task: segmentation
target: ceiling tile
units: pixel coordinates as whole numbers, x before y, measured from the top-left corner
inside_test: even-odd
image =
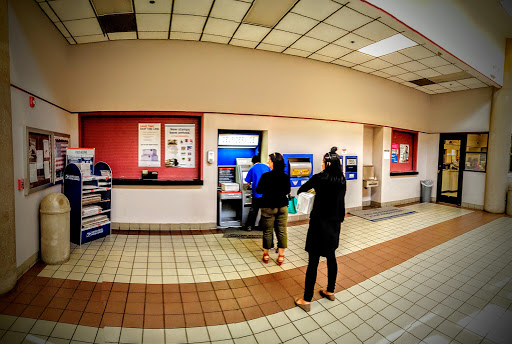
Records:
[[[271,51],[276,52],[281,52],[287,47],[275,45],[272,44],[262,43],[258,45],[256,49],[263,50]]]
[[[400,67],[407,70],[412,72],[420,70],[423,70],[427,68],[426,66],[416,61],[411,61],[399,65],[399,67]]]
[[[450,63],[441,57],[437,56],[432,56],[418,61],[429,67],[437,67],[445,65],[450,64]]]
[[[324,23],[321,23],[315,27],[310,31],[306,35],[313,38],[319,39],[324,41],[331,42],[339,38],[348,33],[347,31],[338,28]]]
[[[93,5],[96,11],[99,16],[104,15],[116,14],[125,13],[133,13],[132,0],[92,0]]]
[[[343,60],[357,64],[363,63],[368,61],[374,59],[374,57],[357,51],[353,51],[355,52],[352,52],[347,55],[343,56]]]
[[[230,20],[241,22],[251,5],[250,3],[240,1],[236,0],[216,0],[210,15],[211,17]]]
[[[179,32],[171,32],[170,39],[182,40],[199,41],[201,34],[199,33]]]
[[[170,22],[170,14],[136,14],[136,19],[138,31],[168,31]]]
[[[381,60],[378,58],[375,59],[364,63],[360,64],[364,67],[370,68],[375,70],[379,70],[393,66],[392,65],[392,64],[388,62]]]
[[[87,36],[75,37],[76,42],[80,44],[85,43],[90,43],[94,42],[107,41],[107,37],[101,34],[102,35],[91,35]]]
[[[395,66],[387,68],[380,70],[383,72],[392,75],[396,76],[398,75],[407,73],[408,71],[399,67]]]
[[[329,16],[341,7],[341,5],[330,0],[301,0],[293,7],[292,12],[294,12],[321,21]]]
[[[465,86],[461,86],[459,87],[455,87],[449,88],[453,91],[459,91],[468,90],[469,88]]]
[[[53,22],[58,22],[59,20],[59,19],[52,10],[48,4],[49,3],[39,3],[40,6],[50,19]]]
[[[448,89],[439,89],[441,90],[436,90],[435,92],[436,94],[447,93],[451,91]]]
[[[423,69],[425,70],[416,71],[415,73],[425,78],[434,77],[441,75],[442,74],[432,69]]]
[[[167,33],[169,32],[140,32],[138,33],[139,39],[167,39],[169,34]]]
[[[411,61],[412,59],[406,56],[399,53],[399,52],[396,52],[389,54],[379,57],[381,59],[387,62],[394,64],[399,64]]]
[[[249,48],[254,48],[257,46],[258,42],[254,41],[243,40],[239,39],[235,39],[233,38],[229,44],[232,45]]]
[[[113,33],[108,33],[108,36],[109,40],[118,40],[133,39],[137,39],[137,33],[135,32],[115,32]]]
[[[383,12],[381,16],[378,19],[378,21],[397,31],[401,33],[408,30],[406,26],[396,19],[391,16],[390,16]]]
[[[277,24],[276,29],[287,31],[300,34],[304,34],[310,30],[316,25],[318,24],[318,21],[293,13],[289,13]]]
[[[334,60],[334,58],[322,55],[315,53],[308,57],[308,58],[318,60],[324,62],[330,62]]]
[[[263,27],[247,24],[241,24],[234,36],[234,38],[244,40],[260,42],[270,31],[270,28]]]
[[[403,81],[403,80],[397,77],[393,76],[389,77],[387,79],[395,82],[402,83]]]
[[[180,14],[189,14],[194,15],[207,16],[210,10],[213,0],[174,0],[174,6],[173,13]]]
[[[160,0],[156,1],[152,4],[147,0],[134,0],[135,10],[136,13],[171,13],[172,4],[173,0]]]
[[[229,43],[230,37],[226,37],[208,34],[204,33],[201,39],[201,41],[211,42],[225,44]]]
[[[102,31],[98,22],[95,17],[90,19],[82,19],[78,20],[68,21],[65,24],[72,36],[100,35],[102,35]]]
[[[354,34],[350,33],[333,42],[335,44],[346,47],[353,50],[357,50],[373,43],[375,42],[373,41]]]
[[[319,54],[335,58],[338,58],[347,54],[351,52],[353,50],[347,49],[349,48],[342,47],[332,44],[330,44],[316,52]]]
[[[314,52],[324,47],[328,43],[319,40],[307,37],[303,36],[305,37],[302,37],[291,46],[291,48],[307,51]]]
[[[204,31],[204,33],[214,35],[220,36],[231,37],[237,28],[238,27],[238,23],[231,21],[220,19],[210,17],[207,21]]]
[[[410,72],[406,73],[397,75],[397,77],[403,80],[407,81],[416,80],[421,78],[420,76],[414,73]]]
[[[374,19],[381,17],[384,13],[371,5],[365,3],[361,1],[351,1],[346,5],[352,9],[364,14]]]
[[[372,21],[372,18],[368,17],[357,12],[347,7],[343,7],[342,9],[337,12],[324,21],[327,23],[348,31],[351,31],[360,27]]]
[[[71,1],[67,0],[57,0],[48,2],[53,9],[59,17],[61,21],[80,19],[87,18],[95,18],[95,13],[88,0],[75,0]]]
[[[392,36],[398,33],[397,31],[377,21],[374,21],[367,24],[360,28],[353,31],[354,33],[364,37],[375,41],[379,41]]]
[[[360,65],[358,65],[353,67],[352,68],[352,69],[360,71],[366,73],[370,73],[375,71],[375,70],[370,68],[364,67]]]
[[[59,30],[64,37],[66,37],[66,38],[71,36],[62,23],[58,22],[54,24]]]
[[[443,66],[432,68],[442,74],[447,74],[456,73],[462,71],[461,69],[453,65],[445,65],[447,66]]]
[[[357,65],[354,63],[350,62],[339,59],[332,61],[332,63],[340,65],[346,67],[351,67]]]
[[[203,28],[205,23],[206,17],[187,15],[173,15],[171,27],[171,31],[183,32],[196,33],[202,33]]]
[[[386,73],[379,71],[374,71],[376,72],[372,72],[371,74],[377,76],[385,78],[388,78],[390,75]]]
[[[293,55],[302,57],[306,57],[310,55],[312,53],[305,51],[299,50],[297,49],[289,48],[282,52],[286,54]]]
[[[479,82],[481,83],[475,84],[467,85],[468,88],[473,89],[480,88],[489,87],[489,86],[482,82]]]
[[[438,83],[439,85],[447,88],[462,87],[467,87],[462,84],[456,81],[446,81],[448,82],[444,82]]]
[[[422,46],[415,46],[400,50],[400,53],[409,57],[416,60],[423,59],[428,57],[435,56],[435,54]]]
[[[466,79],[458,81],[461,84],[467,86],[481,84],[482,82],[476,78],[468,78],[470,79]]]
[[[445,88],[437,84],[431,84],[433,85],[429,85],[423,86],[423,88],[434,91],[441,90],[445,89]]]
[[[263,43],[287,47],[297,40],[300,36],[300,35],[292,33],[282,31],[274,29],[267,35],[263,41]]]

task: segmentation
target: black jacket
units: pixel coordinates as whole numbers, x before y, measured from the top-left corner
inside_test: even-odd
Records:
[[[263,195],[261,206],[263,208],[278,208],[288,206],[288,200],[287,195],[291,192],[290,181],[290,177],[283,172],[273,170],[263,174],[260,179],[257,187],[256,192]]]

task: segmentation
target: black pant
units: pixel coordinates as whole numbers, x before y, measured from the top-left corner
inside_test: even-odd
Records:
[[[262,198],[254,198],[253,196],[252,200],[252,204],[245,225],[245,227],[251,226],[254,230],[256,220],[258,213],[259,209],[261,208],[261,204]]]
[[[311,302],[313,295],[315,282],[316,284],[317,272],[320,255],[315,253],[309,252],[309,261],[306,273],[305,284],[305,288],[304,295],[303,299],[308,302]],[[337,275],[337,262],[334,250],[326,255],[327,260],[328,276],[328,281],[327,292],[334,292]]]

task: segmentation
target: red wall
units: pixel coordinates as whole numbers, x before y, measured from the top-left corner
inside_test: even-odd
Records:
[[[405,172],[416,171],[417,161],[417,139],[418,135],[417,132],[411,132],[401,131],[393,129],[391,143],[400,145],[401,144],[409,144],[409,161],[406,163],[401,163],[399,162],[395,163],[391,162],[390,172]],[[391,153],[392,151],[392,147],[390,147]]]
[[[95,148],[95,162],[103,161],[109,164],[112,170],[113,178],[134,179],[140,179],[142,170],[158,171],[158,179],[201,179],[201,170],[200,165],[202,161],[201,122],[202,114],[173,112],[102,112],[94,113],[80,114],[80,147]],[[195,124],[195,168],[165,168],[164,124]],[[138,167],[138,123],[161,123],[161,167]]]

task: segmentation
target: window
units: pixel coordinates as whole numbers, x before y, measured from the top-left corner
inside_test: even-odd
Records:
[[[418,139],[418,133],[407,131],[394,129],[392,130],[391,151],[391,164],[390,169],[391,175],[398,175],[417,174],[417,159],[416,159]]]
[[[465,160],[465,171],[485,172],[486,170],[487,151],[488,135],[487,133],[483,134],[468,134],[467,137],[466,153]]]

